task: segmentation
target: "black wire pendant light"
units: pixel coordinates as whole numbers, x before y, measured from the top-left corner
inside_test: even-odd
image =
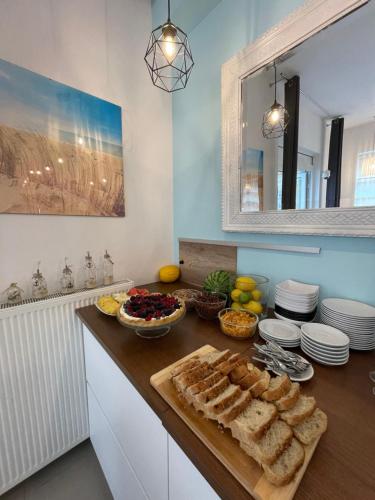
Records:
[[[275,99],[273,105],[263,114],[262,131],[263,137],[269,139],[274,139],[283,136],[287,127],[289,119],[288,113],[284,106],[277,102],[276,91],[277,93],[277,81],[276,66],[275,62],[273,63],[274,69],[274,77]]]
[[[187,35],[178,27],[173,24],[170,19],[170,0],[168,0],[168,17],[167,22],[152,31],[149,41],[145,57],[145,61],[154,85],[168,92],[173,92],[185,88],[187,84],[194,63],[189,44]]]

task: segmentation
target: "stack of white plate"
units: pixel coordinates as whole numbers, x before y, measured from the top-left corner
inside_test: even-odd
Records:
[[[313,321],[316,315],[317,307],[319,299],[319,286],[307,284],[291,280],[286,280],[276,285],[275,290],[275,317],[288,321],[297,325],[301,325],[307,322]]]
[[[328,325],[316,323],[310,323],[302,326],[301,347],[302,351],[313,359],[321,364],[335,366],[346,364],[349,358],[349,339],[347,335],[341,331]]]
[[[375,349],[375,307],[359,302],[347,299],[333,298],[327,298],[322,301],[321,306],[321,319],[323,323],[342,330],[350,338],[350,348],[358,350],[370,350]]]
[[[259,333],[261,337],[265,340],[270,340],[275,342],[283,347],[290,348],[300,346],[301,330],[297,326],[278,319],[266,319],[259,322]]]

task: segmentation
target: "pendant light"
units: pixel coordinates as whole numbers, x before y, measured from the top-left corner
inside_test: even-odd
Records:
[[[277,98],[276,94],[277,90],[277,82],[276,65],[274,61],[273,65],[274,69],[274,81],[275,97],[273,105],[263,114],[262,131],[263,137],[267,139],[274,139],[283,136],[287,127],[289,119],[288,113],[284,106],[277,102]]]
[[[154,85],[168,92],[173,92],[185,88],[187,84],[194,63],[190,49],[187,35],[178,27],[171,22],[170,15],[170,0],[168,0],[168,19],[165,23],[152,31],[149,41],[145,57],[145,61]]]

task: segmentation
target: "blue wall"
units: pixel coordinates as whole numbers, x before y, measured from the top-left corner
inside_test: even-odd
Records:
[[[175,250],[177,256],[177,238],[181,237],[275,243],[293,245],[318,246],[322,248],[321,255],[313,255],[246,249],[238,249],[238,272],[263,274],[270,277],[273,283],[289,278],[320,284],[323,296],[338,296],[349,297],[375,304],[375,239],[327,237],[265,235],[246,233],[229,233],[221,231],[221,156],[220,139],[221,135],[220,80],[221,65],[234,54],[304,2],[300,0],[223,0],[189,33],[195,64],[187,89],[173,95],[174,172],[174,224]],[[159,0],[154,2],[154,14],[160,17],[160,4]]]

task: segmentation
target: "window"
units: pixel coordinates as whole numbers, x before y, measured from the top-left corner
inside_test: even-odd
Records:
[[[357,159],[357,163],[355,187],[354,206],[356,207],[371,206],[375,206],[375,150],[359,153]]]

